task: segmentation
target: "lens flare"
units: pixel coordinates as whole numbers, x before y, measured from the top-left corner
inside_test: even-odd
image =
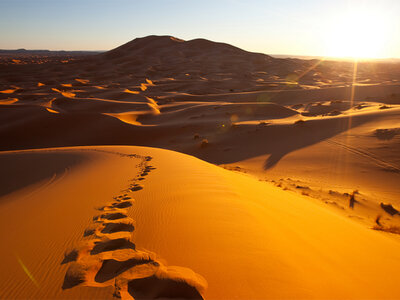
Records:
[[[18,262],[21,266],[23,270],[32,282],[38,287],[40,286],[28,269],[19,257],[17,254],[16,256]]]

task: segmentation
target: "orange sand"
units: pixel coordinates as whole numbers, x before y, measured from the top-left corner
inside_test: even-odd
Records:
[[[160,149],[137,147],[93,147],[89,148],[70,148],[7,152],[0,155],[3,167],[1,176],[11,182],[18,176],[18,185],[10,185],[6,195],[1,198],[1,225],[4,244],[1,251],[1,263],[9,272],[1,274],[1,298],[65,298],[112,297],[114,283],[126,285],[127,296],[131,295],[129,279],[147,275],[149,271],[129,267],[129,260],[132,254],[115,251],[114,256],[127,271],[121,274],[112,268],[107,271],[96,268],[80,286],[61,288],[73,261],[62,264],[64,253],[91,242],[92,236],[83,237],[83,233],[93,226],[92,216],[102,214],[94,208],[102,210],[120,194],[127,194],[134,205],[124,210],[134,222],[135,228],[129,240],[135,243],[137,253],[143,252],[158,257],[165,266],[178,265],[176,276],[165,272],[164,278],[183,278],[188,286],[208,287],[202,291],[204,297],[211,299],[232,298],[322,298],[326,297],[356,299],[365,298],[390,299],[395,295],[399,278],[392,270],[397,268],[400,260],[400,243],[391,237],[369,229],[316,204],[300,195],[289,193],[268,183],[260,182],[254,177],[231,172],[186,155]],[[140,157],[152,156],[147,165],[151,170],[140,183],[141,189],[123,192],[141,172]],[[40,167],[41,173],[33,174],[22,170]],[[89,255],[94,259],[97,255],[81,252],[78,263]],[[23,270],[17,258],[23,262],[35,282]],[[132,158],[121,155],[125,153],[138,155]],[[161,286],[155,280],[153,290]],[[123,237],[130,233],[124,231],[118,236]],[[11,227],[13,233],[3,232]],[[109,239],[118,238],[115,232]]]
[[[281,59],[202,39],[186,41],[167,36],[150,36],[134,40],[103,54],[77,58],[21,57],[18,65],[6,63],[0,74],[0,233],[3,239],[0,251],[0,299],[25,299],[91,299],[120,297],[124,299],[182,298],[233,299],[390,299],[398,297],[400,254],[400,155],[400,69],[398,63],[364,61],[358,64],[356,77],[353,62]]]

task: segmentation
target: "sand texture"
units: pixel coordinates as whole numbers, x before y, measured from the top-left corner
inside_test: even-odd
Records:
[[[399,299],[400,235],[400,64],[395,62],[364,61],[360,62],[274,58],[268,55],[248,52],[230,45],[201,39],[185,41],[169,36],[150,36],[136,39],[108,52],[87,56],[60,56],[30,55],[0,57],[0,233],[3,241],[0,250],[0,299],[164,299]]]

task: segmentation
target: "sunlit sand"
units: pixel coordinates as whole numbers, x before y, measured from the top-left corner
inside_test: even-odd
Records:
[[[0,233],[2,238],[0,284],[0,299],[166,299],[398,299],[400,255],[400,63],[385,61],[275,58],[266,54],[248,52],[228,44],[199,39],[185,41],[171,36],[149,36],[136,39],[110,51],[90,56],[42,56],[1,57],[0,89]]]

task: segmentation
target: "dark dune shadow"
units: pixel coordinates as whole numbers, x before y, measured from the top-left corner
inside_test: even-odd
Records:
[[[170,279],[161,279],[154,276],[150,276],[152,277],[137,279],[133,280],[128,283],[128,291],[131,296],[135,299],[161,299],[159,298],[168,299],[204,299],[196,288],[183,281],[174,280]]]
[[[395,214],[400,214],[400,212],[396,209],[390,204],[388,204],[380,203],[381,208],[386,212],[392,216],[397,215]]]
[[[152,141],[156,140],[165,136],[171,132],[169,128],[154,131],[152,128],[142,127],[124,123],[113,117],[99,113],[91,113],[85,112],[54,114],[48,113],[43,107],[29,106],[17,106],[3,105],[0,111],[0,124],[7,124],[7,126],[0,126],[0,150],[16,150],[34,148],[100,145],[136,145],[143,146],[152,144]],[[14,120],[24,120],[17,122]]]
[[[198,150],[191,154],[209,162],[217,164],[228,164],[263,155],[269,155],[264,164],[264,169],[267,170],[273,167],[286,155],[292,152],[318,143],[333,137],[348,130],[350,123],[350,128],[354,128],[370,121],[370,116],[359,115],[352,117],[351,122],[348,117],[319,119],[302,122],[298,122],[291,124],[262,126],[248,125],[242,125],[235,128],[235,134],[228,134],[219,138],[213,142],[213,149],[204,149]],[[222,155],[214,149],[218,147],[222,149],[228,147],[232,149]]]
[[[263,166],[264,170],[267,170],[273,167],[283,158],[285,154],[281,153],[272,153],[265,161]]]
[[[348,118],[338,118],[336,119],[332,119],[309,121],[292,125],[288,125],[286,128],[287,133],[282,133],[271,148],[270,155],[264,163],[264,170],[267,170],[273,167],[286,155],[292,152],[330,138],[343,132],[349,129],[349,122]],[[355,120],[353,118],[351,128],[361,125],[364,121],[360,119]]]
[[[55,151],[51,152],[45,151],[47,152],[36,152],[12,154],[0,154],[0,197],[41,181],[55,179],[63,174],[67,168],[72,167],[84,162],[86,159],[84,154],[61,152]]]
[[[374,135],[380,140],[390,140],[394,138],[397,134],[400,134],[400,129],[398,128],[393,128],[391,129],[379,129],[375,130]]]

